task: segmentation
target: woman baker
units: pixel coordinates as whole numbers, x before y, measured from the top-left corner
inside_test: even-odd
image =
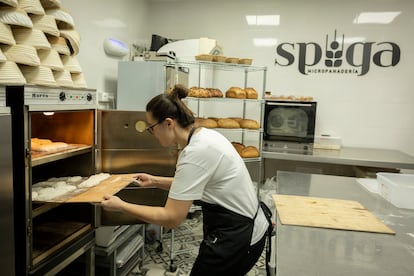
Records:
[[[151,175],[143,173],[136,175],[138,182],[141,186],[153,186],[170,191],[164,207],[157,207],[138,205],[126,202],[115,196],[107,195],[102,202],[103,209],[122,212],[136,217],[148,223],[156,224],[168,228],[176,228],[184,221],[192,204],[201,205],[203,214],[203,240],[200,246],[198,255],[194,264],[190,275],[245,275],[253,267],[263,251],[266,241],[266,233],[269,223],[259,203],[251,178],[244,162],[232,145],[226,138],[216,131],[205,128],[198,128],[194,126],[195,119],[192,112],[181,100],[187,96],[188,92],[186,88],[177,85],[169,94],[161,94],[153,98],[146,106],[147,129],[165,148],[177,143],[182,150],[178,158],[174,177],[164,177]]]

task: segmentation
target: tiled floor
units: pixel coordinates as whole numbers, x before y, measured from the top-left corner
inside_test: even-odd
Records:
[[[170,231],[162,235],[162,242],[147,242],[145,258],[141,271],[137,269],[132,272],[130,276],[135,275],[157,276],[170,275],[182,276],[189,275],[194,261],[198,253],[198,248],[202,238],[202,233],[201,212],[195,212],[192,216],[185,221],[182,225],[172,232]],[[262,275],[266,275],[264,253],[253,269],[249,272],[248,276]],[[174,258],[173,267],[171,267],[170,256],[172,252]],[[171,235],[174,235],[173,243],[171,245]],[[174,270],[169,268],[176,268],[175,273]]]

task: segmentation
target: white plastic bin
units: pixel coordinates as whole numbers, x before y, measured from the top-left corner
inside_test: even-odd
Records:
[[[414,174],[383,173],[377,173],[377,180],[379,185],[380,193],[386,200],[390,202],[394,205],[399,208],[414,209]]]

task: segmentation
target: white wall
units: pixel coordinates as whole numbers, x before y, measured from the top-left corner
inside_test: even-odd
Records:
[[[407,0],[349,0],[345,1],[333,0],[289,0],[267,1],[263,0],[249,1],[240,0],[214,1],[194,1],[189,0],[165,1],[152,1],[149,7],[152,32],[173,38],[188,38],[207,37],[217,39],[224,49],[224,54],[230,56],[253,57],[255,65],[268,66],[268,74],[267,89],[274,94],[295,95],[312,95],[318,102],[317,135],[326,133],[342,137],[343,145],[400,149],[414,156],[414,80],[412,70],[414,59],[412,30],[414,26],[414,2]],[[323,46],[325,42],[325,34],[332,36],[335,28],[339,35],[366,37],[365,41],[380,42],[389,41],[397,43],[401,49],[401,59],[397,67],[387,68],[372,67],[366,76],[344,75],[301,75],[295,66],[283,67],[274,65],[276,46],[264,47],[254,46],[253,38],[272,38],[280,42],[316,42]],[[353,19],[361,12],[372,12],[374,11],[401,11],[400,15],[390,24],[353,24]],[[272,15],[277,14],[281,16],[280,26],[247,26],[245,15]]]
[[[69,11],[74,19],[75,23],[75,29],[81,34],[81,43],[80,52],[77,57],[83,70],[88,87],[96,89],[100,91],[115,93],[117,86],[117,66],[119,59],[106,56],[103,49],[103,42],[105,38],[112,37],[131,44],[141,37],[146,39],[150,34],[148,28],[148,8],[146,0],[91,0],[83,1],[61,0],[63,8]],[[123,58],[128,59],[129,57]]]
[[[414,62],[414,54],[412,50],[414,22],[414,2],[409,0],[257,0],[253,1],[243,0],[171,0],[75,1],[62,0],[63,4],[71,11],[82,37],[82,43],[79,58],[84,70],[89,86],[105,90],[116,90],[116,62],[104,56],[102,49],[102,42],[105,36],[117,34],[121,40],[131,41],[149,39],[153,32],[170,38],[192,38],[207,37],[217,39],[227,56],[252,57],[255,65],[268,67],[267,82],[267,89],[274,94],[295,95],[312,95],[318,102],[317,134],[330,134],[341,137],[344,145],[398,149],[414,156],[414,93],[413,88],[414,80],[411,66]],[[297,66],[284,67],[275,66],[276,46],[260,47],[254,45],[253,40],[257,38],[265,38],[276,39],[278,43],[315,42],[324,47],[326,35],[333,36],[334,30],[348,37],[365,37],[364,42],[381,42],[388,41],[397,43],[401,49],[401,60],[396,67],[381,68],[372,64],[369,72],[365,76],[330,74],[316,74],[304,75],[298,72]],[[352,24],[353,20],[360,12],[401,11],[400,15],[390,24]],[[245,15],[272,15],[277,14],[281,16],[280,26],[249,26],[246,22]],[[126,24],[123,28],[104,27],[96,22],[105,22],[110,19],[116,19]]]

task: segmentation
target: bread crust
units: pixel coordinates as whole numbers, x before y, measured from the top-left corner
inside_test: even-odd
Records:
[[[258,129],[260,128],[260,124],[256,121],[251,119],[243,119],[239,121],[239,123],[241,128],[252,129]]]
[[[213,128],[217,128],[217,122],[215,120],[208,118],[207,119],[201,118],[196,118],[195,122],[195,126],[198,127]]]
[[[253,158],[261,156],[257,148],[253,146],[246,146],[241,152],[241,157],[246,158]]]
[[[234,147],[239,154],[240,156],[242,151],[245,147],[242,143],[235,142],[231,142]]]
[[[245,87],[246,97],[248,99],[258,99],[258,93],[255,89],[251,87],[247,87],[246,89]]]
[[[240,128],[240,124],[236,121],[232,119],[228,118],[220,118],[217,122],[219,128]]]
[[[245,99],[246,97],[246,93],[243,88],[237,87],[230,87],[226,92],[225,94],[227,98],[232,98]]]

